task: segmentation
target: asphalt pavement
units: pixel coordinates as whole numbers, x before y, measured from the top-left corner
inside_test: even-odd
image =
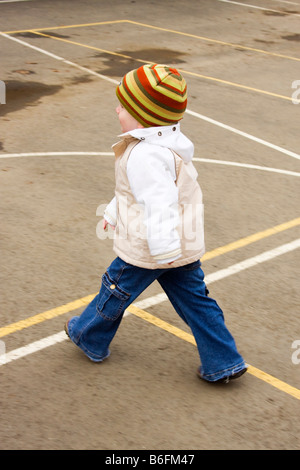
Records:
[[[299,210],[300,16],[300,2],[266,0],[241,2],[210,0],[162,1],[31,0],[15,2],[0,2],[0,81],[0,117],[1,305],[0,345],[1,411],[0,450],[150,450],[187,451],[243,449],[248,450],[299,450],[300,348],[299,308]],[[126,72],[147,62],[165,63],[179,69],[188,82],[188,108],[180,129],[195,143],[195,162],[204,196],[206,249],[202,262],[210,293],[224,309],[226,322],[250,368],[245,376],[225,386],[214,386],[200,381],[195,373],[200,361],[190,333],[164,296],[157,282],[150,286],[127,313],[111,346],[111,357],[102,364],[93,364],[69,341],[63,331],[64,322],[71,316],[79,313],[99,289],[103,273],[114,257],[110,233],[106,238],[101,231],[101,209],[114,195],[114,160],[111,147],[120,133],[116,111],[115,86]]]

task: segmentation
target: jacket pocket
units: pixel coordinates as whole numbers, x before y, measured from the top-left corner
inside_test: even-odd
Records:
[[[110,278],[106,272],[102,277],[102,284],[96,306],[97,311],[104,319],[113,321],[117,319],[123,311],[126,303],[130,296],[130,294],[122,290],[117,284],[117,283],[110,279]]]

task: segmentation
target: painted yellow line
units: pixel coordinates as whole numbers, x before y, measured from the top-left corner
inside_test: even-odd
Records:
[[[2,337],[37,324],[47,320],[52,319],[58,316],[72,311],[83,307],[90,303],[96,295],[89,295],[55,308],[49,310],[20,321],[10,324],[4,327],[0,328],[0,337]]]
[[[176,327],[133,305],[131,305],[128,309],[130,313],[168,332],[183,340],[188,342],[194,345],[196,345],[193,335],[190,334]],[[269,384],[279,390],[299,400],[300,400],[300,390],[280,380],[275,377],[268,374],[263,371],[248,364],[248,373],[265,382]]]
[[[98,22],[92,23],[88,23],[72,25],[51,26],[47,27],[39,28],[32,28],[23,30],[5,31],[7,32],[2,31],[0,32],[7,34],[14,34],[30,32],[39,31],[50,31],[62,29],[66,29],[84,27],[96,26],[109,24],[120,23],[125,23],[128,21],[126,20],[114,20],[110,21]]]
[[[208,260],[248,245],[255,242],[263,239],[286,230],[300,225],[300,217],[284,223],[265,230],[240,239],[236,241],[215,249],[209,252],[205,253],[201,260],[202,261]]]
[[[275,377],[268,374],[261,370],[254,367],[255,366],[248,365],[248,372],[252,375],[263,381],[284,392],[300,400],[300,390],[280,380]]]
[[[300,61],[300,58],[295,57],[277,53],[275,52],[271,52],[260,49],[242,45],[228,42],[206,37],[183,32],[142,23],[129,20],[114,20],[110,21],[99,22],[70,25],[52,26],[40,28],[34,28],[22,30],[8,31],[0,31],[6,34],[14,34],[27,32],[44,31],[50,31],[62,29],[66,29],[83,27],[98,26],[107,24],[122,23],[127,23],[165,32],[171,33],[192,38],[197,39],[208,42],[222,45],[263,54],[295,61]]]
[[[32,30],[31,32],[34,34],[45,37],[57,40],[66,43],[82,47],[112,55],[128,59],[131,59],[141,63],[148,63],[147,61],[139,59],[136,59],[130,56],[124,54],[118,53],[111,51],[92,46],[62,38],[57,37],[47,34]]]
[[[214,81],[222,84],[231,86],[253,92],[263,94],[274,97],[294,102],[295,98],[279,94],[272,92],[270,92],[245,85],[240,84],[217,78],[203,75],[198,73],[192,72],[182,69],[178,68],[178,72],[179,71],[184,74],[194,76],[198,78],[202,78],[206,80]],[[297,102],[299,101],[298,99]]]
[[[130,305],[127,310],[132,314],[143,319],[144,320],[182,339],[194,345],[196,345],[193,335],[187,333],[180,329],[141,309],[133,305]]]
[[[287,59],[290,60],[300,61],[300,58],[285,55],[273,52],[266,51],[261,49],[251,47],[218,40],[201,36],[183,32],[175,30],[159,27],[129,20],[126,22],[133,24],[141,26],[148,28],[162,31],[175,34],[193,38],[205,41],[211,42],[222,45],[250,51]]]
[[[294,102],[296,100],[291,96],[287,96],[267,91],[225,80],[193,72],[178,68],[179,71],[184,74],[223,84],[253,92],[262,94]],[[133,60],[137,62],[145,64],[147,63],[151,63],[151,61],[137,58],[127,55],[103,49],[98,47],[85,44],[63,38],[53,36],[49,34],[38,32],[40,31],[31,30],[30,32],[39,36],[50,38],[59,41],[69,44],[82,47],[111,55]]]
[[[0,328],[0,338],[13,333],[40,323],[47,320],[52,319],[58,316],[86,306],[95,297],[96,293],[81,298],[63,305],[25,319]],[[203,261],[211,259],[260,240],[273,235],[300,225],[300,218],[297,218],[269,229],[257,233],[228,244],[206,253],[200,260]]]
[[[289,101],[293,102],[296,100],[291,96],[287,96],[276,93],[263,90],[229,81],[193,72],[188,71],[183,69],[177,69],[182,73],[207,80],[242,89],[253,92],[262,94]],[[86,48],[111,55],[133,60],[137,62],[145,64],[150,62],[123,54],[118,53],[93,46],[92,46],[63,38],[56,37],[51,35],[39,32],[42,30],[31,29],[33,30],[28,30],[25,32],[30,32],[37,35],[54,39],[66,43]],[[126,21],[130,23],[135,24],[147,27],[185,35],[188,33],[182,33],[171,30],[163,29],[165,28],[152,27],[151,25],[147,25],[130,21]],[[101,24],[114,23],[112,22],[106,22],[102,23],[91,23],[94,24]],[[115,21],[115,23],[124,22],[127,20],[121,20],[119,21]],[[81,26],[89,26],[87,24]],[[7,34],[13,34],[8,32]],[[202,37],[197,37],[202,39]]]

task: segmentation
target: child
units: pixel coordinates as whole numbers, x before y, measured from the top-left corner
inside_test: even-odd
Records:
[[[227,382],[242,375],[247,370],[244,360],[238,352],[233,338],[225,325],[222,311],[214,299],[209,298],[199,257],[205,253],[204,240],[202,192],[197,182],[197,173],[192,163],[194,147],[191,141],[181,133],[179,122],[183,117],[187,104],[187,89],[185,80],[176,69],[161,65],[144,65],[126,74],[117,88],[116,93],[120,103],[116,109],[122,130],[121,140],[113,146],[116,158],[115,173],[116,180],[115,195],[104,213],[103,229],[109,224],[114,227],[114,250],[117,256],[103,276],[100,292],[80,316],[73,317],[65,325],[66,332],[70,338],[92,361],[101,362],[110,355],[109,346],[118,328],[125,309],[156,279],[167,295],[178,314],[189,326],[195,338],[201,362],[198,372],[199,377],[209,382]]]

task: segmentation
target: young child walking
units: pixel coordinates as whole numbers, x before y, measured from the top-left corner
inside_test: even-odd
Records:
[[[158,281],[178,314],[190,328],[196,341],[201,363],[198,372],[199,377],[209,382],[227,382],[242,375],[247,369],[243,359],[237,350],[235,341],[225,325],[223,313],[215,300],[208,296],[200,260],[205,251],[204,236],[202,192],[197,180],[197,172],[192,162],[194,147],[191,141],[181,133],[179,122],[183,117],[187,104],[187,88],[185,80],[177,70],[164,65],[148,64],[131,71],[125,75],[116,90],[119,104],[116,109],[119,119],[122,133],[119,142],[113,146],[115,157],[115,196],[105,210],[103,225],[105,231],[110,224],[114,229],[114,250],[117,256],[103,275],[100,291],[80,316],[73,316],[65,325],[65,331],[70,338],[92,361],[101,362],[110,355],[109,346],[117,331],[126,308],[154,281]]]

